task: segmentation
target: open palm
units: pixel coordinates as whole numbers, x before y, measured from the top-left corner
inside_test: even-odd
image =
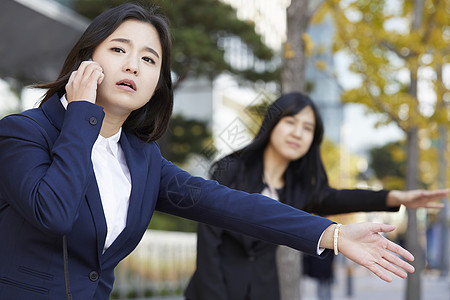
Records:
[[[384,281],[391,282],[392,278],[388,273],[392,273],[402,278],[406,278],[408,272],[413,273],[415,268],[400,257],[402,257],[410,261],[415,260],[412,254],[400,246],[383,237],[380,233],[389,232],[394,230],[395,226],[383,224],[367,223],[355,223],[357,224],[343,225],[341,228],[341,232],[339,236],[339,251],[345,256],[351,260],[365,267]]]

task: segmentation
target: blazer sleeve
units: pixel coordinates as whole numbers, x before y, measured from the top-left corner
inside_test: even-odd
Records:
[[[188,299],[206,299],[225,300],[229,299],[227,292],[222,265],[219,252],[219,248],[222,243],[222,234],[224,230],[218,227],[203,224],[199,224],[197,234],[197,259],[196,270],[186,290],[185,296],[186,295]]]
[[[311,212],[321,215],[326,215],[346,213],[357,212],[384,211],[398,211],[400,207],[388,207],[386,204],[387,195],[389,191],[385,190],[376,191],[355,189],[347,189],[339,190],[328,187],[325,191],[325,196],[323,200],[316,205],[313,205]]]
[[[317,244],[321,235],[325,229],[334,222],[321,217],[312,215],[259,194],[251,194],[231,189],[219,184],[215,181],[207,180],[198,177],[194,177],[162,158],[161,176],[159,196],[156,206],[156,210],[241,233],[276,244],[286,245],[290,247],[316,256]]]
[[[103,109],[96,105],[83,101],[69,104],[59,136],[50,150],[44,135],[45,131],[41,126],[32,120],[21,116],[12,116],[6,117],[0,121],[0,172],[2,180],[0,187],[0,197],[10,205],[25,219],[36,227],[45,232],[60,235],[70,232],[73,224],[77,218],[78,209],[83,198],[89,181],[92,175],[91,149],[99,133],[103,118]],[[92,118],[96,118],[97,122],[92,122]]]

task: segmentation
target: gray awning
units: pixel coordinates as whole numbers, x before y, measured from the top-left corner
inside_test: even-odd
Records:
[[[57,2],[46,0],[2,0],[0,12],[0,78],[13,78],[24,85],[40,82],[48,82],[56,79],[66,56],[74,44],[88,25],[90,21]]]

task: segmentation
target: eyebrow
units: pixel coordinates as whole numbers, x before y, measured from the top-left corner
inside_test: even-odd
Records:
[[[315,122],[311,122],[307,121],[305,123],[308,125],[315,126]],[[286,117],[291,117],[297,120],[299,120],[293,115],[289,116]]]
[[[124,38],[115,38],[110,41],[122,42],[120,43],[130,44],[130,45],[132,44],[131,40]],[[157,58],[160,58],[159,53],[158,55],[157,51],[150,47],[146,46],[142,48],[144,49],[144,50],[154,54]]]

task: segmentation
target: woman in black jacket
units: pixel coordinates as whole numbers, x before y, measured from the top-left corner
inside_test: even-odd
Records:
[[[322,215],[345,213],[360,211],[397,211],[402,204],[410,208],[423,207],[442,207],[432,202],[446,196],[449,190],[427,191],[420,190],[408,191],[337,190],[330,187],[320,154],[320,146],[323,136],[323,125],[320,114],[311,99],[300,93],[290,93],[282,96],[269,107],[266,116],[256,137],[248,146],[229,155],[215,163],[211,169],[211,177],[226,186],[252,193],[261,193],[287,204],[311,213]],[[277,268],[277,246],[234,232],[199,223],[198,232],[197,268],[185,292],[186,300],[275,300],[280,299],[280,292]]]

